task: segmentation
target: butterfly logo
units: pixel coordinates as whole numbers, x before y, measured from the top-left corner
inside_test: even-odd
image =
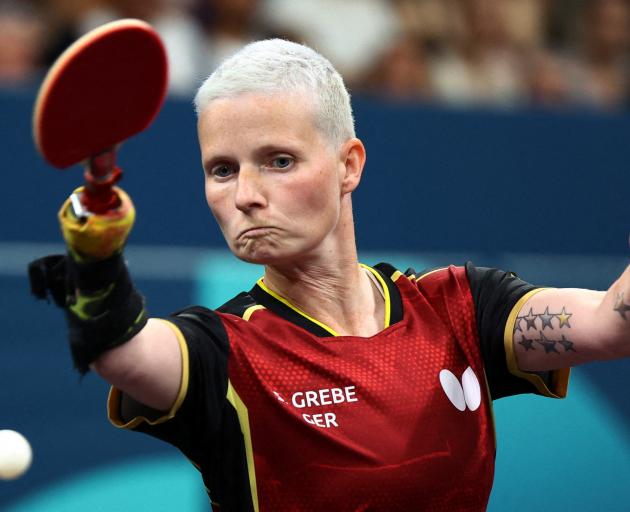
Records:
[[[474,411],[478,409],[481,403],[481,391],[479,382],[472,368],[468,367],[462,374],[461,381],[456,377],[454,373],[447,369],[440,370],[439,377],[441,386],[447,397],[454,406],[460,411],[465,411],[467,407],[469,410]]]

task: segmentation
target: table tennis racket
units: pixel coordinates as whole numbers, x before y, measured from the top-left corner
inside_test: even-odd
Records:
[[[148,127],[158,114],[166,93],[168,69],[165,49],[157,33],[148,23],[133,19],[122,19],[103,25],[82,36],[61,55],[49,70],[40,88],[35,104],[33,118],[33,133],[36,147],[46,161],[55,167],[63,169],[78,163],[84,162],[86,184],[84,193],[72,199],[76,214],[85,215],[91,213],[105,213],[117,206],[118,198],[111,188],[121,178],[121,170],[116,164],[116,150],[122,142]]]

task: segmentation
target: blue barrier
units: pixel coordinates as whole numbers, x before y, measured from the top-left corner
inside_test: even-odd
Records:
[[[358,135],[366,142],[368,157],[364,178],[354,198],[359,246],[362,250],[520,252],[621,254],[627,250],[627,233],[630,227],[626,209],[630,178],[627,167],[630,160],[630,117],[612,114],[527,112],[505,113],[452,111],[415,105],[390,105],[357,99],[355,105]],[[205,205],[202,173],[192,108],[187,102],[168,101],[153,126],[124,145],[118,158],[126,173],[122,185],[132,194],[139,213],[131,243],[223,247],[222,239]],[[33,94],[0,94],[0,136],[4,144],[0,157],[5,194],[0,206],[3,220],[1,240],[58,241],[58,230],[53,214],[71,189],[82,179],[78,168],[60,172],[46,166],[32,148],[30,123]]]

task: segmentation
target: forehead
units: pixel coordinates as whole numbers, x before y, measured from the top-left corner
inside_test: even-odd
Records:
[[[274,94],[248,93],[232,97],[224,98],[211,101],[200,114],[198,122],[198,130],[199,140],[202,151],[246,144],[254,144],[263,145],[277,143],[281,140],[294,143],[305,142],[310,143],[319,136],[315,121],[315,111],[312,100],[305,95],[295,94]]]

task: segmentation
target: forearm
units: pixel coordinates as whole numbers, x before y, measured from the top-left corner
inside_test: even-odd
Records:
[[[128,341],[143,328],[147,318],[143,298],[133,285],[121,252],[117,252],[103,260],[91,261],[77,261],[72,254],[49,256],[33,262],[28,266],[32,292],[39,298],[53,297],[57,306],[63,309],[66,316],[71,352],[75,366],[82,374],[88,371],[89,365],[102,353]]]
[[[30,264],[29,273],[33,293],[41,299],[50,295],[65,312],[68,325],[70,347],[75,367],[83,374],[92,368],[109,382],[142,403],[161,410],[168,409],[174,401],[180,387],[182,358],[179,340],[168,324],[158,321],[148,322],[144,299],[134,285],[123,257],[123,248],[135,216],[132,202],[122,190],[116,189],[121,204],[109,213],[85,218],[77,217],[67,200],[58,214],[69,254],[45,257]]]

